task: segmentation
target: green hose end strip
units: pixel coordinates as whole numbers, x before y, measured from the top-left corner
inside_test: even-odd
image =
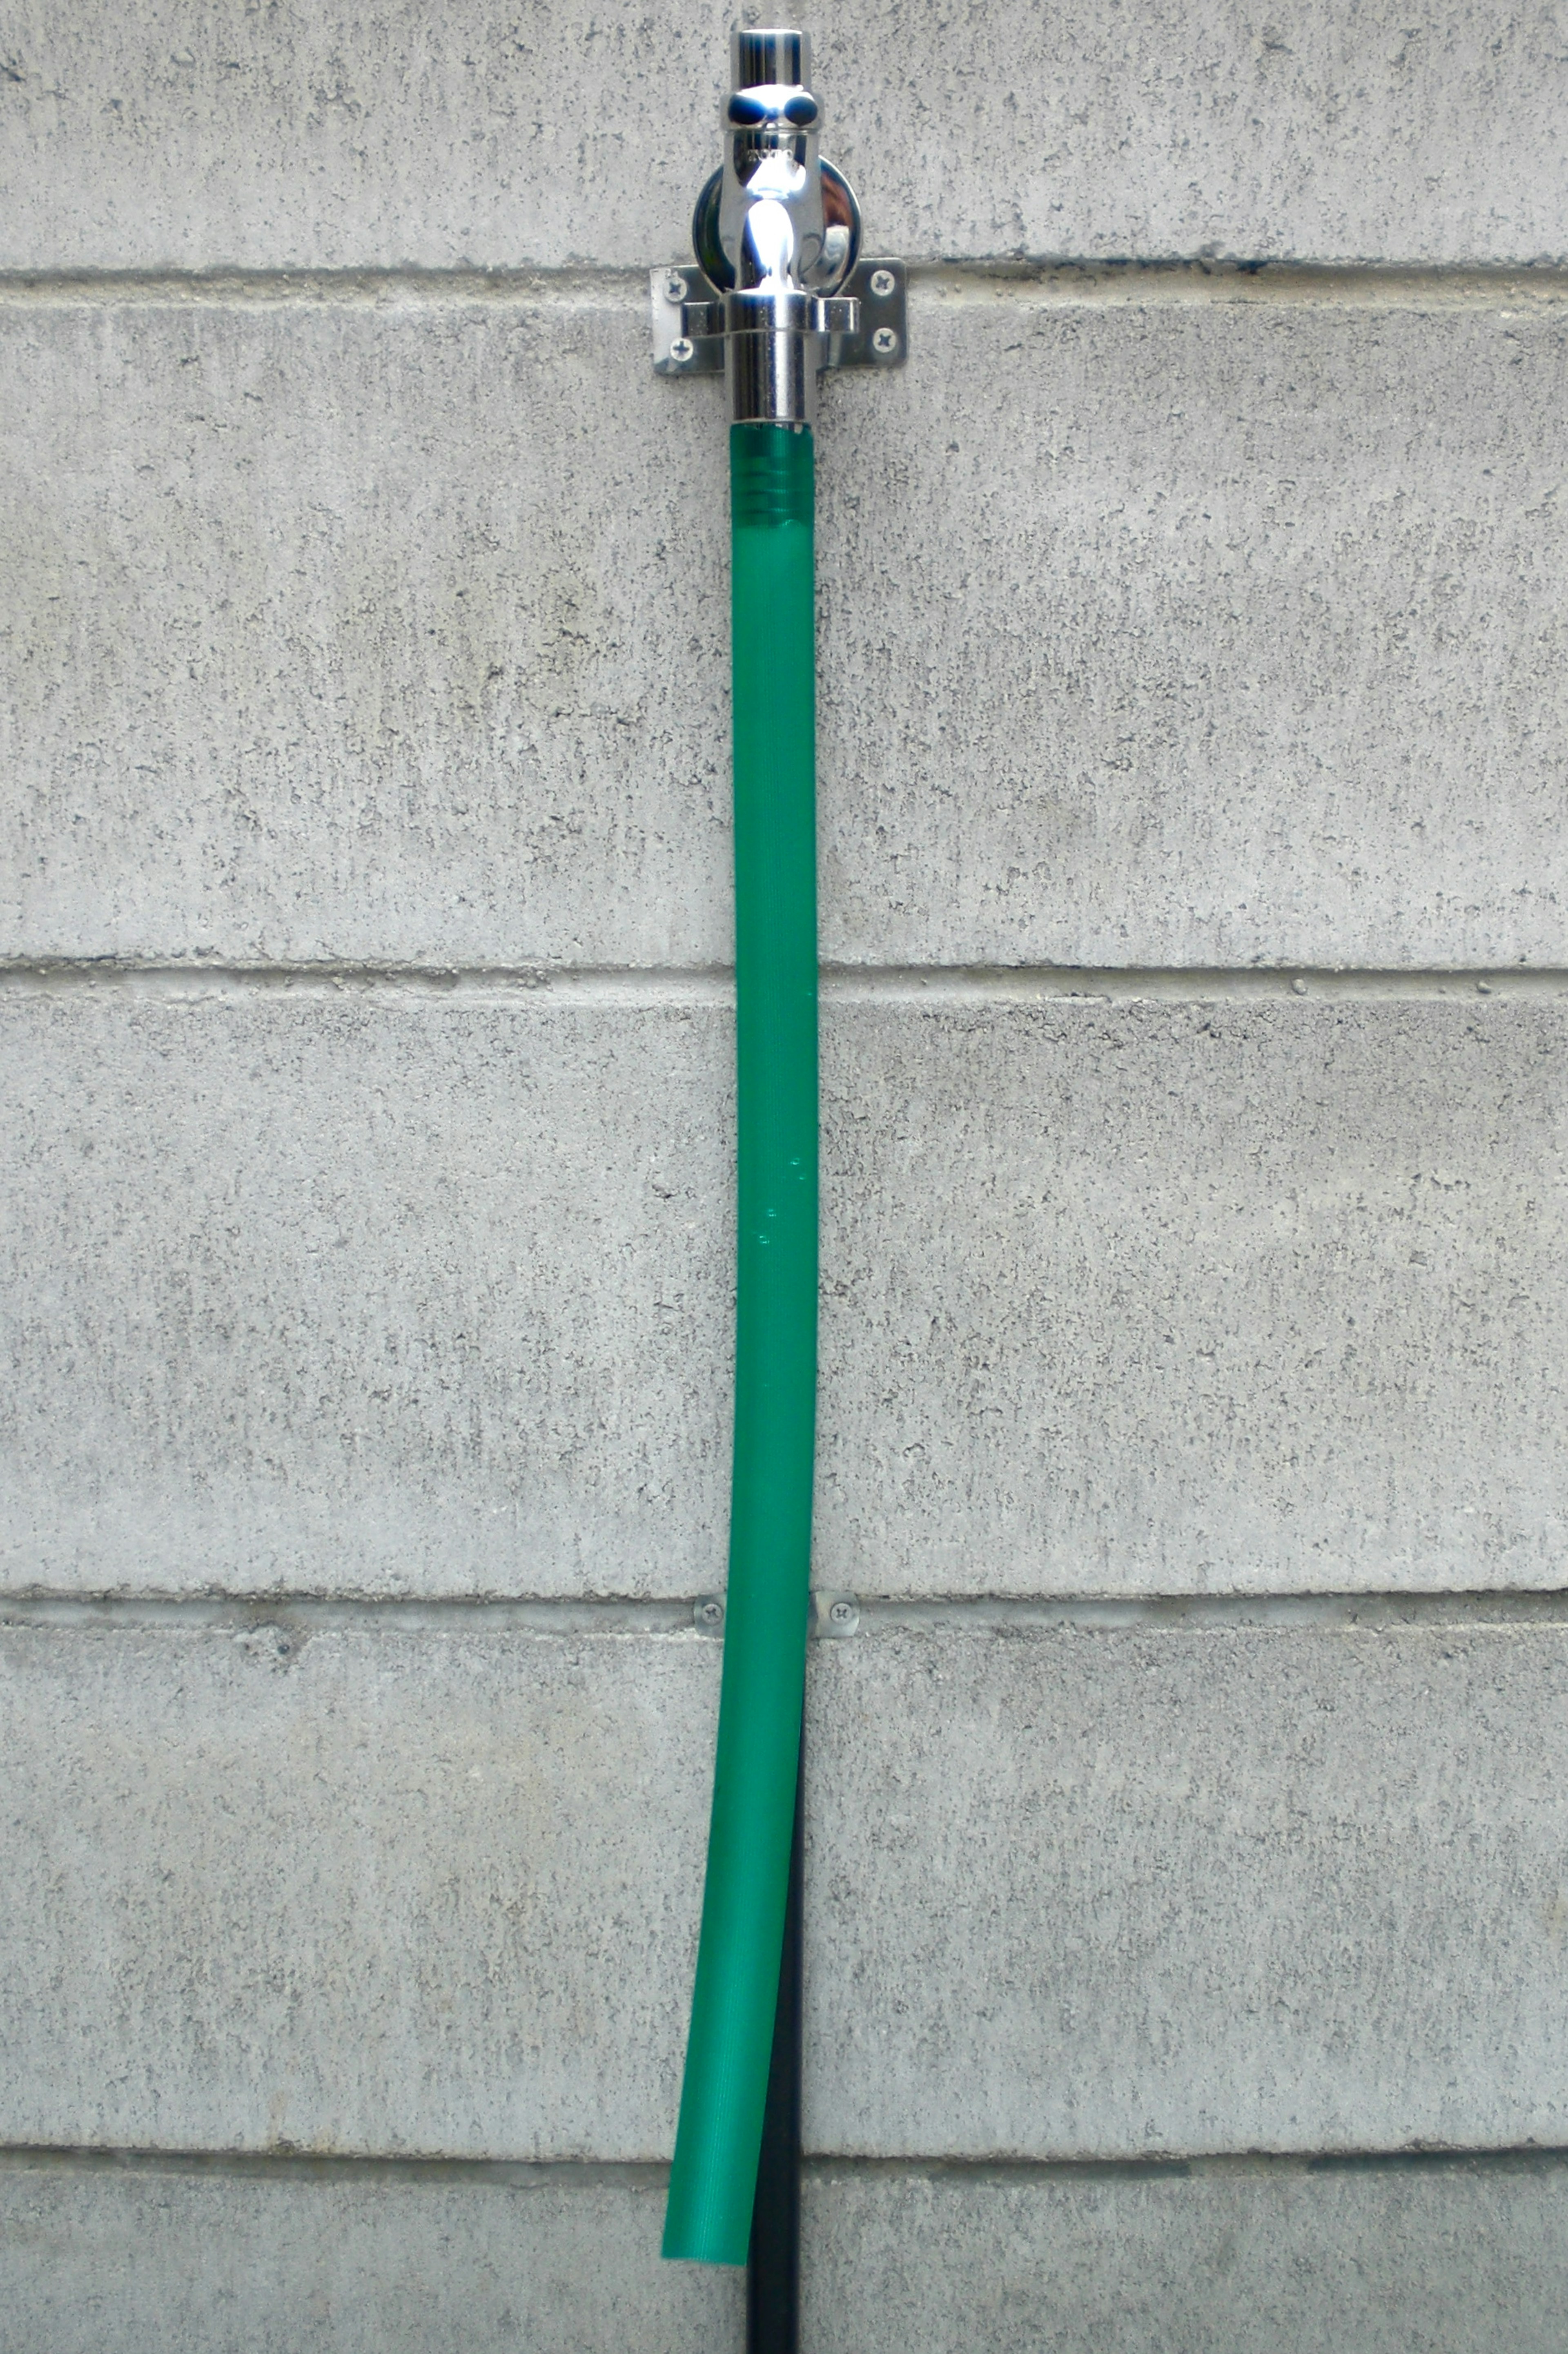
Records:
[[[737,2265],[747,2262],[778,1991],[794,1810],[809,1608],[818,1290],[818,1149],[813,453],[810,431],[751,423],[731,427],[737,1104],[737,1287],[731,1526],[720,1709],[705,1886],[689,2041],[662,2249],[665,2257]]]

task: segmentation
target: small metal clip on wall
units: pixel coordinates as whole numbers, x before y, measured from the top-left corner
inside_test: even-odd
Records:
[[[900,260],[861,256],[861,211],[847,180],[818,153],[821,105],[810,90],[810,37],[801,32],[757,29],[731,37],[731,90],[724,105],[725,162],[700,192],[692,222],[694,261],[667,265],[651,272],[652,355],[655,372],[664,376],[726,375],[730,421],[815,425],[817,377],[823,367],[896,368],[907,356],[906,271]]]

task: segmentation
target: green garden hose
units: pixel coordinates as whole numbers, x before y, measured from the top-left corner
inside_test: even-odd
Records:
[[[737,1276],[732,1507],[720,1713],[699,1955],[663,2243],[664,2256],[740,2265],[747,2258],[775,2014],[796,1791],[810,1594],[818,1287],[818,1153],[813,441],[810,428],[744,422],[730,428],[737,1090]]]

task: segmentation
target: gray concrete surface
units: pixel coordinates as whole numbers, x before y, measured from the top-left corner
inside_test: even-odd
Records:
[[[1568,851],[1557,750],[1564,723],[1559,424],[1568,384],[1568,307],[1523,294],[1258,301],[1233,278],[1214,295],[1175,279],[1125,301],[1116,287],[931,285],[916,301],[916,362],[903,377],[830,387],[821,464],[822,951],[859,962],[1437,966],[1568,962]],[[724,461],[718,387],[652,379],[640,291],[514,302],[0,303],[0,405],[14,458],[0,495],[12,557],[0,596],[8,672],[0,950],[8,955],[637,965],[729,956]]]
[[[698,937],[713,953],[727,834],[726,743],[717,716],[726,606],[714,575],[724,514],[703,515],[703,476],[722,486],[722,422],[678,416],[637,340],[642,319],[566,302],[538,307],[0,308],[0,345],[11,370],[5,411],[34,445],[8,479],[6,525],[19,555],[9,648],[14,699],[3,748],[26,779],[5,864],[21,905],[6,949],[278,959],[342,956],[432,963],[689,961]]]
[[[695,1594],[724,1583],[728,1374],[719,1348],[729,1190],[722,1018],[713,1010],[534,1009],[524,990],[508,1004],[246,995],[175,1005],[85,998],[9,1002],[14,1166],[26,1188],[10,1217],[5,1562],[13,1589]]]
[[[0,1629],[6,1903],[0,1922],[0,2143],[63,2147],[645,2159],[670,2155],[696,1931],[720,1648],[698,1634],[575,1636],[497,1628],[175,1624],[141,1628],[49,1625]]]
[[[1561,1585],[1563,1553],[1562,1227],[1563,1001],[1361,1002],[1284,994],[1266,1003],[850,1007],[829,1025],[830,1161],[821,1553],[836,1584],[875,1593],[1185,1592]]]
[[[1503,299],[1492,309],[1188,302],[1063,308],[958,290],[916,315],[923,355],[893,384],[840,386],[824,460],[824,953],[852,960],[1383,966],[1568,961],[1568,839],[1551,733],[1563,654],[1552,547],[1558,482],[1553,419],[1568,385],[1568,313]]]
[[[1568,2025],[1563,2007],[1568,1626],[1553,1624],[1149,1626],[1127,1628],[878,1630],[817,1648],[809,1705],[806,2145],[823,2155],[1081,2158],[1568,2145]]]
[[[824,1283],[818,1577],[872,1594],[1120,1594],[1557,1587],[1563,1549],[1563,1000],[1537,995],[1368,1002],[1278,990],[1271,999],[1200,1003],[832,998],[824,1024]],[[720,1003],[618,1004],[594,992],[277,990],[194,982],[188,1002],[124,982],[5,996],[6,1300],[0,1566],[10,1590],[691,1596],[723,1585],[727,1508],[730,1030]]]
[[[21,2],[7,20],[2,261],[15,269],[653,261],[684,253],[693,193],[714,163],[730,7],[661,7],[607,21],[556,0],[522,16],[464,0],[434,17],[407,0],[366,16],[334,3],[302,12],[254,5]],[[901,0],[866,0],[818,22],[818,81],[832,122],[832,151],[860,183],[873,235],[887,249],[923,254],[1230,254],[1321,259],[1527,260],[1568,252],[1563,55],[1550,11],[1500,14],[1468,0],[1417,21],[1386,0],[1349,11],[1320,5],[1288,15],[1160,0],[1107,11],[1084,0],[1046,16],[1022,0],[939,13]]]
[[[390,2168],[375,2178],[109,2168],[15,2159],[0,2162],[0,2348],[4,2354],[722,2354],[745,2341],[740,2274],[658,2261],[664,2190],[658,2180],[574,2179],[568,2170],[527,2180],[409,2179]]]
[[[1559,1623],[1139,1627],[1119,1630],[892,1632],[874,1616],[859,1638],[813,1647],[810,1741],[807,2144],[821,2153],[1126,2158],[1254,2148],[1356,2150],[1568,2142],[1561,1981],[1568,1629]],[[693,1955],[719,1647],[694,1634],[555,1635],[503,1626],[326,1625],[13,1625],[1,1638],[8,1903],[0,1930],[1,2135],[8,2145],[624,2160],[669,2155]]]
[[[1180,2176],[894,2174],[827,2168],[807,2179],[803,2354],[1556,2354],[1568,2288],[1568,2168],[1549,2158],[1498,2167],[1430,2164],[1321,2170],[1241,2164]]]

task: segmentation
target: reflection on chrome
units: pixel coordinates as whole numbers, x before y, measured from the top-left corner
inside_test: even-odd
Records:
[[[826,361],[828,335],[853,331],[855,304],[832,298],[853,265],[859,245],[860,214],[848,183],[819,156],[820,104],[809,88],[810,39],[797,30],[762,28],[735,32],[731,45],[731,91],[723,107],[724,164],[699,200],[693,231],[697,258],[725,294],[726,370],[732,421],[804,425],[815,421],[817,374]]]

